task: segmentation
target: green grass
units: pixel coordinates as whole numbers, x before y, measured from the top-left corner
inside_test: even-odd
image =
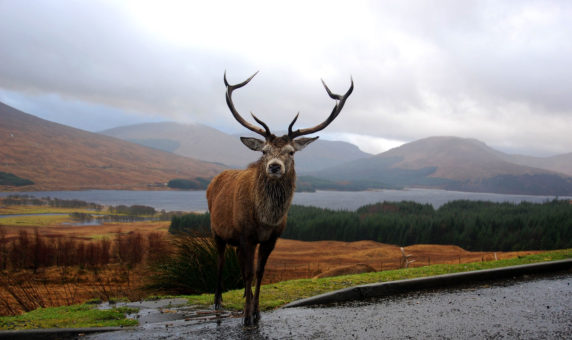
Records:
[[[0,225],[30,227],[42,227],[62,224],[63,223],[75,221],[68,215],[72,213],[85,213],[93,215],[102,214],[93,210],[78,208],[63,208],[39,206],[9,206],[0,209],[0,215],[26,215],[28,216],[6,217],[0,218]],[[38,214],[65,214],[63,215],[50,216],[48,215],[36,215]]]
[[[287,281],[261,286],[260,310],[270,310],[296,300],[309,297],[344,288],[365,284],[423,277],[453,273],[496,268],[547,261],[551,261],[572,258],[572,249],[566,249],[504,260],[447,265],[442,264],[423,267],[394,270],[362,274],[350,275],[317,279],[304,279]],[[242,309],[244,301],[243,296],[243,290],[233,290],[223,294],[223,308],[238,310]],[[187,297],[191,305],[209,305],[213,303],[213,294],[201,294]]]
[[[99,327],[134,326],[138,324],[137,320],[126,318],[126,314],[135,312],[136,309],[123,307],[106,310],[99,310],[93,305],[84,304],[80,305],[58,307],[46,308],[41,308],[21,315],[9,317],[0,317],[0,330],[28,329],[47,328],[70,328]]]
[[[572,258],[572,249],[564,249],[510,259],[496,261],[446,265],[439,265],[362,274],[316,279],[304,279],[281,282],[262,286],[260,305],[261,310],[270,310],[296,300],[336,290],[358,285],[445,274],[503,267],[548,261],[552,261]],[[0,317],[0,329],[50,328],[55,327],[88,327],[127,326],[136,325],[137,321],[124,318],[125,314],[133,311],[125,308],[101,311],[95,310],[93,305],[84,304],[75,306],[48,308],[43,308],[14,317]],[[225,309],[236,310],[242,310],[244,301],[242,288],[223,293],[223,304]],[[213,302],[213,294],[203,294],[199,295],[185,296],[191,305],[210,306]]]
[[[37,214],[56,213],[67,214],[75,212],[80,212],[92,214],[97,214],[103,212],[98,212],[85,208],[64,208],[44,206],[16,205],[13,205],[4,207],[0,210],[0,215],[11,214]]]
[[[0,225],[12,226],[33,227],[42,227],[56,225],[72,221],[72,219],[67,215],[46,216],[42,215],[30,215],[28,216],[8,217],[0,219]]]

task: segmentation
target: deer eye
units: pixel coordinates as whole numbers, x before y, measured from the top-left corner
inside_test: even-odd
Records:
[[[262,150],[262,154],[265,155],[269,152],[266,150]]]
[[[295,155],[294,154],[294,151],[290,151],[289,154],[291,156]]]

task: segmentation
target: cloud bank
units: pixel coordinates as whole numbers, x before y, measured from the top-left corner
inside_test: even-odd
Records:
[[[355,90],[339,118],[328,129],[325,134],[357,142],[365,151],[378,152],[397,144],[435,135],[450,135],[477,138],[506,151],[544,155],[571,152],[572,94],[572,3],[556,1],[445,1],[381,2],[373,1],[337,2],[328,1],[279,3],[263,1],[234,2],[216,1],[200,4],[183,1],[72,2],[36,1],[33,6],[21,1],[0,2],[0,100],[35,110],[29,112],[41,116],[49,111],[50,120],[97,129],[105,126],[93,123],[93,116],[114,125],[133,118],[133,122],[167,120],[202,123],[230,132],[242,131],[226,109],[222,76],[226,69],[230,83],[242,81],[259,69],[261,73],[247,86],[235,93],[235,104],[245,115],[251,110],[276,130],[284,130],[295,114],[300,111],[299,127],[315,125],[327,116],[334,104],[319,82],[322,77],[334,92],[345,93],[351,76],[355,82]]]

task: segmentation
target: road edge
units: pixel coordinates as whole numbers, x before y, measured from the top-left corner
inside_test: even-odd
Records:
[[[40,329],[18,330],[8,330],[0,331],[0,339],[72,339],[76,339],[88,334],[126,330],[131,329],[135,327],[93,327],[91,328],[50,328]]]
[[[439,275],[435,276],[375,283],[351,287],[318,295],[311,297],[294,301],[281,307],[287,308],[329,304],[336,303],[383,297],[413,291],[417,291],[435,288],[443,288],[456,286],[469,283],[476,283],[486,281],[492,281],[520,276],[527,275],[568,270],[572,269],[572,259],[543,262],[514,266],[457,273]]]

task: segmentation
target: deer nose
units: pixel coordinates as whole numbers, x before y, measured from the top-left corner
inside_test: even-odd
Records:
[[[271,173],[279,173],[281,170],[281,165],[276,163],[273,163],[268,166]]]

